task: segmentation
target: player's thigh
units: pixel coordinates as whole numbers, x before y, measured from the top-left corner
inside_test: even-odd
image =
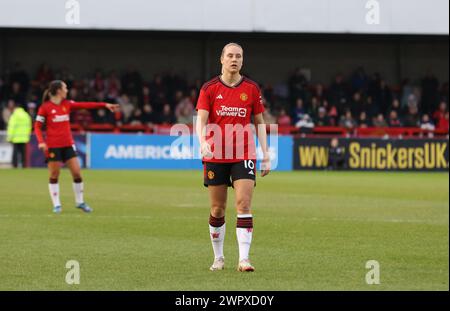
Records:
[[[59,176],[60,172],[60,162],[56,161],[49,161],[47,164],[47,165],[49,172],[50,178],[56,178]]]
[[[235,201],[236,207],[240,213],[249,213],[250,211],[253,194],[255,183],[255,181],[251,179],[238,179],[233,182],[233,186],[235,190]]]
[[[66,165],[69,169],[73,177],[80,177],[81,175],[81,168],[77,157],[72,157],[66,161]]]

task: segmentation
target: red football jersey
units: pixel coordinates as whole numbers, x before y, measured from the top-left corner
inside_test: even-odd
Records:
[[[261,98],[261,92],[257,84],[253,81],[243,76],[239,83],[231,87],[226,84],[218,76],[203,85],[199,95],[196,109],[208,110],[209,114],[207,129],[214,129],[214,125],[221,130],[219,134],[213,131],[205,137],[211,146],[214,155],[212,159],[202,159],[206,162],[216,162],[223,163],[236,162],[251,159],[256,160],[256,150],[253,135],[249,130],[252,123],[252,116],[264,112],[264,107]],[[234,129],[230,131],[230,127],[234,127]],[[217,146],[220,142],[221,146]]]
[[[40,107],[36,116],[35,131],[36,136],[39,144],[45,142],[49,148],[55,148],[68,147],[74,144],[70,126],[70,111],[76,109],[92,109],[105,107],[107,103],[89,102],[75,102],[71,100],[63,100],[59,105],[49,101],[44,102]],[[46,123],[46,141],[44,141],[41,129],[43,123]]]

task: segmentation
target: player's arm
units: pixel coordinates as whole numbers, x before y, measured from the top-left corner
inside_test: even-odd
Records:
[[[93,109],[106,108],[112,112],[113,112],[119,109],[119,105],[117,104],[113,104],[102,102],[79,102],[71,101],[70,104],[71,110],[74,109]]]
[[[44,140],[42,130],[43,125],[45,121],[45,111],[41,108],[40,108],[36,117],[36,119],[34,127],[35,134],[38,142],[38,148],[43,151],[46,152],[47,148],[47,146]]]
[[[257,113],[259,114],[254,115],[254,122],[256,130],[257,137],[263,153],[262,167],[261,174],[262,177],[266,176],[270,171],[270,155],[268,149],[267,142],[267,138],[266,125],[262,113]]]
[[[209,115],[209,111],[202,109],[198,109],[196,127],[196,131],[200,145],[201,149],[201,152],[202,156],[207,157],[212,157],[212,154],[211,147],[206,141],[206,126],[208,121]]]
[[[212,155],[211,147],[206,140],[206,126],[208,122],[209,117],[210,107],[211,100],[209,92],[207,89],[202,87],[200,91],[196,109],[198,111],[197,115],[196,130],[197,135],[199,140],[201,151],[202,156],[206,158],[212,158],[213,154]]]

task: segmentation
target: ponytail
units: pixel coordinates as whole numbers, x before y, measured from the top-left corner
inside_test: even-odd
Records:
[[[50,99],[49,94],[49,89],[46,89],[43,94],[42,100],[42,104],[43,103],[49,100]]]

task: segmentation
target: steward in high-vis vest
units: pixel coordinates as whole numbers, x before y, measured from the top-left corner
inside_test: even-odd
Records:
[[[15,107],[15,108],[8,122],[7,129],[7,141],[13,143],[13,154],[12,163],[15,168],[19,166],[24,167],[26,166],[25,159],[26,144],[30,141],[30,137],[32,130],[32,121],[30,115],[21,107]]]

